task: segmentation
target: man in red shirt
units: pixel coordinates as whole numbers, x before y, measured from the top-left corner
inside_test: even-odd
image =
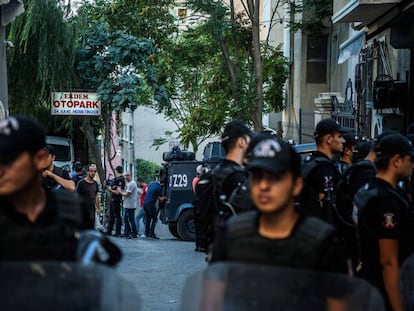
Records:
[[[138,178],[137,181],[137,185],[140,190],[141,188],[140,199],[140,207],[136,210],[138,210],[138,212],[136,216],[135,221],[137,232],[139,235],[139,223],[142,218],[144,225],[146,221],[145,212],[143,208],[144,202],[144,201],[147,191],[147,185],[143,180],[142,178]]]

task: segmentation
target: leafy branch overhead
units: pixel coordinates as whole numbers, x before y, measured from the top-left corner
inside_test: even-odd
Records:
[[[84,42],[83,47],[79,49],[77,69],[81,78],[88,87],[95,88],[100,96],[103,105],[108,105],[111,111],[122,111],[129,108],[133,110],[140,104],[148,103],[154,99],[160,101],[168,101],[168,97],[164,88],[157,84],[156,69],[146,60],[152,55],[154,51],[152,42],[148,39],[142,38],[137,38],[122,31],[110,32],[107,22],[92,23],[83,33]]]

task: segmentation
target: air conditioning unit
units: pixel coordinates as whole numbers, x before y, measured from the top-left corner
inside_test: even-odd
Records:
[[[374,108],[376,109],[395,108],[402,107],[407,104],[408,96],[408,90],[407,83],[402,81],[397,81],[393,80],[390,76],[381,75],[374,81],[373,94],[373,98]]]

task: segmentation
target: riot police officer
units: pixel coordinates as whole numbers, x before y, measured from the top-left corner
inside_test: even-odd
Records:
[[[295,197],[299,195],[303,185],[303,180],[301,176],[301,160],[299,156],[289,144],[279,139],[264,134],[256,143],[251,153],[251,161],[248,166],[251,197],[256,210],[247,212],[231,218],[220,230],[214,244],[211,256],[211,261],[236,261],[267,264],[328,271],[347,271],[346,260],[343,246],[337,237],[334,228],[330,225],[315,217],[309,217],[298,213],[294,206],[295,202]]]
[[[377,170],[376,177],[358,191],[354,198],[354,214],[358,229],[360,244],[360,254],[362,262],[362,276],[381,290],[389,310],[403,310],[402,302],[400,297],[399,278],[400,267],[402,263],[414,250],[414,224],[412,214],[408,203],[397,191],[398,181],[408,180],[411,175],[413,167],[414,151],[412,145],[408,139],[397,133],[391,133],[379,139],[374,148],[376,155],[375,163]]]
[[[353,157],[354,151],[356,147],[356,143],[355,136],[351,133],[347,133],[342,136],[344,140],[343,148],[341,152],[340,153],[340,157],[336,164],[340,175],[344,174],[345,171],[349,168],[353,161]]]
[[[110,206],[110,215],[107,230],[103,233],[107,235],[112,235],[112,231],[115,224],[115,232],[114,236],[121,236],[121,229],[122,223],[121,212],[122,196],[119,192],[119,189],[123,190],[125,186],[125,180],[123,176],[123,170],[122,166],[117,166],[115,169],[115,173],[116,177],[113,179],[108,181],[106,185],[107,190],[111,193]]]
[[[333,160],[334,155],[342,151],[344,140],[341,136],[349,130],[342,127],[333,119],[323,119],[317,124],[314,136],[317,147],[317,151],[305,159],[302,175],[304,179],[304,188],[299,199],[300,205],[302,210],[309,215],[315,216],[332,223],[334,214],[333,205],[335,201],[335,197],[336,185],[339,178],[339,173]]]
[[[211,171],[207,172],[201,176],[195,188],[195,195],[193,200],[197,233],[196,242],[196,251],[206,251],[213,240],[218,227],[229,218],[232,214],[243,211],[243,209],[238,209],[237,206],[232,207],[230,203],[230,199],[233,193],[247,181],[247,173],[243,165],[244,160],[249,143],[251,139],[252,133],[243,121],[239,120],[232,120],[226,124],[222,136],[222,145],[226,152],[226,158]]]
[[[12,116],[0,121],[0,256],[0,260],[75,260],[79,228],[83,227],[82,213],[79,199],[69,191],[62,189],[56,190],[50,189],[42,183],[42,171],[49,163],[50,159],[49,154],[45,147],[45,133],[32,119],[26,116]]]

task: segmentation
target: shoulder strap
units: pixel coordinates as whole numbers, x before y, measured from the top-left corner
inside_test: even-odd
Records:
[[[227,225],[227,236],[229,240],[251,235],[253,233],[257,230],[256,223],[258,216],[258,211],[248,211],[238,215],[237,217],[232,217],[228,220]]]
[[[231,175],[237,172],[244,172],[244,171],[240,166],[235,164],[230,166],[221,167],[220,163],[217,167],[212,170],[212,178],[214,186],[215,192],[217,192],[216,189],[222,189],[226,181]]]
[[[395,197],[407,208],[409,207],[409,203],[396,191],[394,189],[388,188],[387,187],[388,192],[392,194]]]
[[[77,196],[70,192],[62,189],[54,190],[52,192],[57,204],[57,215],[60,220],[65,223],[68,222],[76,225],[77,226],[81,226],[82,222],[81,199]]]
[[[302,172],[302,177],[305,178],[318,166],[322,164],[323,165],[333,165],[335,164],[331,161],[325,158],[326,157],[316,156],[318,157],[310,158],[312,157],[305,159]]]
[[[333,226],[315,217],[306,217],[299,226],[294,233],[295,236],[300,240],[301,240],[304,245],[315,245],[315,243],[318,245],[322,244],[328,236],[332,235],[335,231]]]

